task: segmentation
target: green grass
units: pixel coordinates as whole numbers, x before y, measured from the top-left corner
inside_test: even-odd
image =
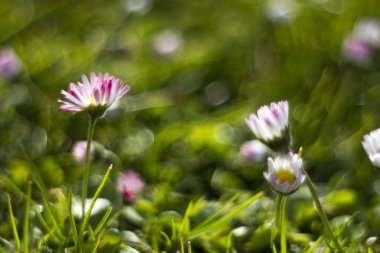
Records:
[[[0,48],[13,48],[22,64],[21,72],[11,79],[0,76],[0,252],[74,252],[80,249],[84,252],[208,252],[268,252],[281,246],[280,230],[271,233],[275,212],[275,195],[262,176],[267,162],[255,163],[244,160],[239,151],[242,143],[255,138],[243,120],[262,105],[285,99],[290,103],[289,117],[293,151],[303,147],[305,168],[316,187],[316,192],[339,243],[349,252],[379,252],[379,241],[367,243],[367,239],[380,234],[380,174],[372,166],[361,144],[364,135],[380,126],[379,48],[373,47],[373,60],[368,66],[352,63],[342,55],[343,41],[364,17],[379,17],[380,2],[376,1],[294,1],[288,19],[276,19],[269,16],[270,4],[279,1],[213,0],[197,1],[155,0],[138,1],[144,10],[132,9],[133,0],[111,1],[85,1],[2,0],[0,4]],[[97,144],[89,169],[88,196],[93,196],[92,207],[98,197],[108,199],[112,205],[91,216],[88,211],[83,222],[73,214],[73,203],[82,193],[83,165],[75,162],[71,153],[73,142],[86,139],[87,115],[61,112],[57,101],[70,82],[77,82],[92,71],[107,72],[120,78],[133,88],[121,101],[119,107],[97,122],[94,140]],[[286,252],[332,252],[335,245],[325,230],[306,185],[288,197],[286,208]],[[119,173],[130,169],[138,172],[147,185],[135,201],[129,202],[117,191],[116,182]],[[159,45],[166,40],[169,54]],[[112,162],[115,168],[111,171],[105,170]]]

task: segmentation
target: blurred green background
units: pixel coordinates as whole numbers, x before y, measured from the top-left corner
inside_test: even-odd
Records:
[[[74,162],[71,156],[71,148],[74,141],[86,139],[87,117],[83,114],[72,115],[59,110],[60,90],[67,88],[69,83],[80,81],[81,75],[96,72],[109,72],[134,88],[122,99],[120,107],[98,122],[94,139],[119,157],[118,170],[135,169],[153,190],[148,192],[146,198],[158,191],[171,192],[157,209],[185,211],[189,200],[202,196],[210,200],[217,200],[228,194],[239,192],[256,193],[263,189],[270,198],[273,194],[261,175],[266,168],[265,162],[256,164],[244,160],[238,151],[243,142],[255,138],[243,120],[261,105],[280,100],[288,100],[290,104],[290,118],[294,150],[303,147],[307,170],[316,183],[330,218],[358,213],[353,221],[359,227],[356,235],[362,243],[366,237],[380,234],[380,175],[371,165],[361,145],[363,135],[380,126],[380,65],[376,46],[371,52],[371,60],[364,64],[342,54],[344,40],[362,18],[380,18],[380,2],[375,0],[311,0],[305,1],[205,0],[199,1],[161,0],[76,1],[20,0],[1,0],[0,5],[0,44],[2,48],[13,48],[23,67],[17,76],[0,79],[0,171],[22,189],[26,189],[26,182],[34,177],[41,178],[48,188],[80,183],[82,167]],[[296,209],[287,213],[297,231],[314,234],[321,230],[315,228],[311,220],[318,221],[318,216],[304,217],[302,197],[305,193],[303,187],[288,207]],[[112,160],[96,156],[93,172],[102,174]],[[10,191],[3,178],[1,186],[6,191]]]

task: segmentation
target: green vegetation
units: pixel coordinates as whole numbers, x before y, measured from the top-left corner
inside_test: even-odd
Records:
[[[98,252],[102,253],[151,252],[210,253],[231,252],[271,252],[274,243],[277,249],[287,248],[287,252],[333,252],[336,248],[318,213],[306,183],[286,199],[286,208],[279,202],[285,217],[276,217],[286,223],[286,238],[276,235],[280,230],[272,231],[275,218],[276,194],[263,177],[268,163],[247,161],[240,153],[240,146],[246,141],[256,139],[245,123],[245,118],[261,106],[282,100],[289,100],[289,118],[293,152],[302,147],[305,169],[312,180],[334,234],[345,252],[380,252],[380,242],[373,237],[380,235],[380,175],[370,162],[362,145],[364,135],[380,127],[380,47],[380,2],[352,0],[257,0],[129,0],[93,1],[1,0],[0,5],[0,49],[13,49],[19,60],[13,70],[4,68],[0,59],[0,252]],[[91,72],[109,72],[133,88],[120,101],[119,107],[97,121],[93,137],[94,150],[90,159],[87,196],[93,213],[87,212],[82,220],[82,189],[84,164],[76,161],[72,154],[73,143],[87,138],[88,117],[85,112],[74,114],[60,110],[58,101],[71,82],[76,83]],[[117,180],[120,174],[128,170],[136,171],[145,184],[141,194],[132,197],[118,190]],[[350,38],[361,29],[360,22],[371,17],[376,30],[364,30],[372,41],[358,44]]]

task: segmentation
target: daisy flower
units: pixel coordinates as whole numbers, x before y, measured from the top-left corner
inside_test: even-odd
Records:
[[[271,103],[270,106],[262,106],[258,109],[257,114],[251,114],[247,117],[245,121],[248,126],[256,136],[256,137],[269,145],[274,143],[281,142],[289,138],[288,133],[288,112],[289,110],[288,101],[282,101],[275,103]]]
[[[92,72],[89,79],[84,74],[82,77],[82,82],[78,82],[77,84],[72,83],[71,82],[67,91],[63,90],[60,92],[64,95],[64,99],[57,100],[63,104],[59,108],[64,111],[75,112],[86,111],[96,118],[103,116],[108,110],[116,107],[120,98],[128,92],[131,87],[127,85],[123,85],[123,82],[119,79],[107,73],[105,74],[100,73],[97,75],[93,72]]]
[[[274,158],[268,157],[268,171],[264,172],[264,176],[274,190],[279,193],[285,195],[292,193],[298,189],[302,184],[305,180],[305,176],[302,172],[303,160],[296,154],[289,153],[285,155],[283,154]]]

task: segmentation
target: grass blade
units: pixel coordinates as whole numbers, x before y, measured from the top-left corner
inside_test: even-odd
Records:
[[[38,208],[35,204],[34,207],[35,213],[42,226],[47,232],[51,230],[51,229],[47,223],[44,218],[41,214],[40,210],[38,210]]]
[[[112,164],[111,164],[106,173],[101,183],[97,189],[93,197],[88,210],[87,211],[83,221],[82,224],[79,236],[79,240],[81,240],[82,239],[86,228],[88,224],[92,209],[104,186],[109,176],[112,169]]]
[[[188,246],[188,253],[192,253],[191,242],[189,241],[187,242]]]
[[[16,248],[17,252],[20,252],[21,248],[21,245],[19,235],[17,229],[17,225],[16,225],[12,209],[10,196],[8,195],[7,194],[8,205],[8,209],[11,221],[12,228],[15,241],[16,245]]]
[[[100,235],[97,239],[93,249],[92,249],[91,253],[96,253],[97,251],[97,249],[100,243],[100,239],[101,237]]]
[[[29,214],[31,195],[32,185],[30,181],[28,184],[26,203],[24,219],[23,230],[24,252],[25,253],[29,253]]]
[[[305,253],[311,253],[315,252],[316,247],[318,246],[323,239],[323,238],[321,235],[312,245]]]
[[[105,225],[109,216],[111,213],[113,209],[111,206],[109,207],[108,208],[106,212],[99,223],[98,224],[96,228],[94,230],[90,237],[91,238],[97,237],[96,236],[101,230]]]
[[[57,230],[57,235],[60,239],[64,239],[61,229],[58,224],[57,218],[49,202],[44,190],[39,182],[35,179],[35,182],[39,190],[43,200],[45,206],[48,212],[52,219],[51,219],[54,224],[53,223],[53,227],[55,227],[59,230]]]
[[[216,219],[218,219],[220,215],[224,210],[227,207],[240,196],[239,192],[238,194],[234,195],[231,199],[227,201],[227,203],[217,211],[211,215],[206,219],[195,227],[194,229],[198,229],[208,224]]]
[[[75,219],[72,212],[72,191],[70,187],[69,191],[68,202],[68,209],[70,222],[73,234],[75,245],[77,245],[78,241],[78,234],[76,226]]]
[[[173,246],[172,245],[171,239],[169,237],[165,232],[161,231],[160,230],[160,234],[164,237],[166,245],[169,247]]]
[[[172,241],[174,238],[177,238],[176,227],[176,225],[173,218],[171,220],[172,228],[171,237]]]
[[[0,238],[0,242],[6,246],[11,252],[15,252],[15,249],[13,244],[5,239],[1,237]],[[1,246],[0,249],[3,249],[4,250]],[[8,250],[7,252],[9,252]]]
[[[40,239],[38,245],[38,251],[41,252],[42,250],[43,245],[49,238],[49,237],[53,235],[57,228],[57,227],[54,228],[49,230],[51,231],[47,232],[49,233],[47,234]]]
[[[184,248],[183,238],[181,237],[180,243],[181,243],[180,247],[181,245],[181,253],[185,253]]]
[[[190,231],[189,235],[189,239],[196,237],[203,233],[215,230],[219,225],[225,222],[233,217],[238,213],[250,205],[255,201],[263,196],[263,192],[258,193],[229,212],[224,216],[219,218],[203,227],[197,227]]]
[[[228,235],[227,239],[226,252],[227,253],[231,252],[232,244],[232,238],[233,232],[231,231]]]
[[[9,191],[15,193],[19,194],[23,196],[25,196],[25,194],[11,179],[6,176],[0,175],[0,182],[2,186],[3,184],[6,189],[7,187]]]
[[[183,235],[188,233],[190,230],[190,218],[189,218],[191,211],[192,213],[193,206],[193,202],[191,201],[188,206],[185,213],[181,226],[180,237],[182,238]]]

